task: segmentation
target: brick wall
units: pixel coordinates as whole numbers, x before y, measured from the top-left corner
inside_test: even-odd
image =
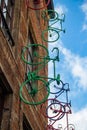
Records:
[[[42,116],[39,110],[40,108],[40,106],[31,106],[24,103],[20,100],[19,93],[19,88],[20,84],[24,81],[25,77],[25,73],[26,69],[25,65],[22,61],[20,57],[21,53],[22,46],[23,46],[27,45],[28,37],[28,33],[29,29],[30,29],[33,39],[35,43],[43,44],[43,45],[47,46],[47,43],[43,42],[41,38],[41,30],[43,30],[47,26],[44,22],[44,21],[38,13],[38,12],[38,11],[36,11],[29,9],[26,8],[26,4],[25,0],[16,0],[15,3],[14,12],[13,23],[12,34],[15,44],[12,48],[9,44],[9,43],[3,33],[1,27],[0,30],[0,68],[6,79],[9,84],[9,85],[12,90],[12,92],[13,93],[7,94],[12,96],[7,96],[7,101],[5,99],[4,106],[6,102],[7,102],[6,107],[9,107],[9,103],[8,102],[10,102],[10,114],[9,112],[5,113],[3,112],[2,116],[3,114],[1,125],[1,130],[23,130],[23,113],[26,117],[33,130],[45,130],[45,125],[47,124],[47,120]],[[47,67],[46,65],[39,73],[39,75],[47,75]],[[39,52],[40,54],[45,55],[45,51],[44,53],[40,48]],[[44,92],[39,96],[43,96],[44,93],[45,95],[45,90]],[[27,97],[28,98],[26,91],[25,90],[25,94]],[[39,13],[40,15],[41,14],[41,11],[39,11]],[[4,79],[3,82],[5,82]]]

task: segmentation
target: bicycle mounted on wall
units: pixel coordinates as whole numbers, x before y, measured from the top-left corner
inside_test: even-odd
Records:
[[[54,124],[58,121],[60,120],[66,115],[67,126],[63,129],[66,130],[75,130],[75,129],[74,125],[70,124],[68,124],[68,114],[71,114],[71,101],[68,100],[68,92],[70,91],[69,84],[67,83],[63,83],[63,82],[60,77],[60,74],[56,74],[56,63],[60,62],[59,61],[59,49],[56,47],[54,47],[51,51],[54,56],[52,55],[52,56],[49,55],[49,51],[47,47],[41,44],[29,43],[31,44],[28,44],[22,48],[21,57],[22,61],[30,66],[33,66],[34,69],[33,70],[28,72],[26,75],[25,81],[20,85],[20,97],[23,102],[30,105],[40,105],[40,110],[42,114],[45,118],[48,118],[48,125],[46,126],[46,130],[61,130],[62,126],[62,125],[59,125],[58,128],[54,128]],[[39,10],[44,9],[41,14],[42,20],[43,18],[46,23],[50,23],[49,24],[46,29],[42,31],[41,37],[43,41],[49,43],[53,43],[57,41],[60,37],[60,33],[63,32],[65,33],[65,31],[62,26],[62,25],[65,20],[65,16],[63,13],[60,17],[59,14],[54,10],[46,10],[45,7],[49,6],[50,0],[47,0],[43,2],[43,0],[32,0],[32,2],[29,1],[31,0],[26,0],[26,7],[36,11]],[[53,76],[51,77],[44,75],[39,74],[40,70],[42,70],[50,61],[53,65]],[[30,50],[34,50],[32,54],[29,53],[30,57],[28,60],[26,57],[26,52]],[[58,99],[64,92],[65,96],[65,102]],[[45,55],[40,54],[38,50],[41,50],[39,49],[43,50],[44,53],[45,51]],[[44,97],[43,95],[41,100],[40,98],[38,96],[44,92],[45,91]],[[24,91],[26,91],[29,98],[28,99],[24,93]],[[54,25],[56,26],[57,22],[59,26],[60,27],[54,27]],[[50,94],[51,96],[52,94],[52,98],[48,98]],[[48,37],[45,36],[48,34]],[[48,103],[48,107],[47,105]]]

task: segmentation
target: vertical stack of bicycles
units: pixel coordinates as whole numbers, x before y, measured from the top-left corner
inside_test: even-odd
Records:
[[[21,57],[24,63],[28,64],[32,68],[26,75],[25,81],[21,84],[20,89],[20,97],[23,102],[30,105],[40,105],[40,110],[43,116],[48,119],[48,125],[46,126],[46,130],[76,130],[72,124],[68,124],[68,114],[71,114],[71,103],[68,99],[68,92],[70,91],[69,84],[62,81],[60,77],[60,74],[56,74],[56,63],[59,62],[59,50],[57,47],[53,47],[51,51],[53,53],[50,57],[49,52],[49,51],[47,47],[41,44],[39,44],[31,43],[26,46],[24,46],[22,50]],[[41,37],[44,42],[51,43],[55,42],[59,39],[60,35],[60,31],[65,32],[64,28],[63,30],[62,27],[62,23],[63,23],[65,19],[65,15],[63,13],[60,17],[57,12],[53,10],[46,10],[45,7],[47,7],[50,2],[50,0],[49,0],[46,2],[42,0],[32,0],[32,2],[29,1],[31,0],[26,0],[26,3],[27,7],[33,10],[38,10],[42,9],[41,17],[43,18],[45,22],[49,23],[48,27],[44,30],[42,32]],[[38,73],[50,62],[51,62],[53,66],[53,76],[51,76],[41,75],[41,73]],[[63,129],[62,129],[62,125],[59,124],[57,128],[55,128],[55,123],[62,119],[66,114],[66,116],[67,126]],[[40,53],[39,52],[40,49],[46,55],[43,55]],[[60,100],[61,94],[63,98],[62,101]],[[26,55],[28,52],[29,56],[27,59]],[[59,27],[54,27],[54,25],[59,25]],[[27,95],[26,96],[24,92],[26,92]],[[48,38],[45,36],[48,35]],[[49,96],[50,94],[50,98],[48,98]]]

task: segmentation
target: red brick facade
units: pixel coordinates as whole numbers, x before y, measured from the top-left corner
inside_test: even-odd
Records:
[[[36,10],[38,11],[32,10],[26,7],[26,0],[15,0],[14,7],[12,24],[11,33],[12,37],[14,41],[14,46],[12,46],[11,47],[10,42],[4,33],[2,27],[0,27],[0,130],[45,130],[46,124],[47,124],[47,120],[42,116],[39,110],[40,108],[40,106],[31,106],[24,103],[20,100],[19,93],[20,84],[24,81],[25,77],[26,68],[26,64],[24,64],[20,57],[22,48],[23,46],[27,45],[29,39],[28,34],[30,30],[34,43],[39,43],[44,45],[47,46],[47,43],[43,42],[41,38],[41,31],[47,26],[43,19],[41,17],[41,10]],[[48,75],[47,74],[47,67],[46,67],[39,73],[42,74]],[[42,53],[44,56],[44,52],[42,52],[42,50],[39,50],[39,53]],[[1,16],[0,18],[1,20]]]

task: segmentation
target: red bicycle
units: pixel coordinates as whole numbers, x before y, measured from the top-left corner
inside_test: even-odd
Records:
[[[50,1],[51,0],[47,0],[47,2],[42,0],[26,0],[26,4],[27,8],[29,8],[33,10],[40,10],[45,8],[49,5]]]

